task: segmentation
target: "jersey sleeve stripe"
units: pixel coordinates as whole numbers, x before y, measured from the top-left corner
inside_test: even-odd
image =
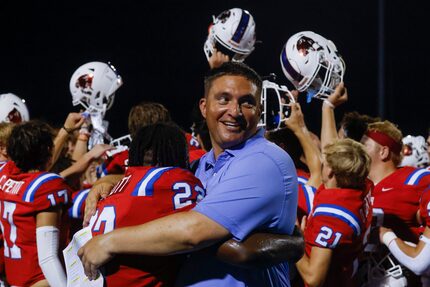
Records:
[[[430,171],[425,169],[418,169],[411,173],[406,180],[405,184],[408,185],[414,185],[418,184],[422,177],[423,177],[430,174]]]
[[[87,197],[88,193],[89,193],[90,189],[84,189],[86,190],[82,190],[76,197],[73,203],[73,205],[71,215],[72,218],[82,218],[82,214],[80,213],[81,209],[83,203]]]
[[[302,184],[306,184],[308,180],[307,178],[298,176],[298,182]]]
[[[132,193],[133,196],[151,196],[153,195],[154,183],[161,177],[163,173],[173,168],[174,167],[165,167],[163,168],[153,168],[149,170],[146,174],[139,182],[136,186]]]
[[[306,205],[307,203],[308,213],[309,213],[312,211],[314,198],[315,189],[312,187],[305,184],[303,186],[303,190],[305,191]]]
[[[33,202],[34,198],[34,196],[38,188],[44,183],[54,179],[61,178],[59,175],[52,173],[46,173],[41,175],[32,181],[28,186],[24,193],[23,197],[23,201],[28,202]]]
[[[355,235],[357,236],[361,234],[361,230],[359,222],[355,216],[355,215],[346,209],[339,206],[331,205],[321,205],[317,206],[313,214],[314,217],[321,215],[330,216],[335,217],[343,221],[349,225],[353,230]]]

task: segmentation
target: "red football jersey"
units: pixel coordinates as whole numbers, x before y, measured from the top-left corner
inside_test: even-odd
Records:
[[[420,215],[423,220],[423,221],[427,227],[430,227],[430,187],[428,187],[423,193],[420,202]]]
[[[11,285],[24,286],[29,286],[45,278],[39,266],[37,253],[36,232],[36,215],[54,206],[67,204],[71,194],[69,188],[62,178],[56,174],[44,172],[28,173],[21,173],[14,167],[11,161],[0,172],[0,209],[1,215],[0,219],[4,237],[4,254],[7,280]],[[61,227],[60,246],[65,246],[66,242],[68,225],[66,221],[61,221]]]
[[[393,229],[397,236],[404,240],[416,243],[418,242],[418,238],[422,229],[416,217],[416,214],[419,208],[419,201],[424,190],[430,183],[430,171],[423,169],[418,169],[411,167],[404,167],[397,170],[385,178],[376,185],[372,193],[374,224],[377,226],[384,226]]]
[[[353,279],[358,263],[358,257],[363,249],[363,239],[370,224],[371,218],[370,195],[369,191],[365,191],[350,189],[326,189],[322,185],[315,194],[313,210],[308,220],[304,236],[306,244],[306,254],[309,256],[313,246],[321,248],[329,248],[333,250],[332,257],[329,270],[325,281],[324,286],[354,286]]]
[[[124,174],[125,171],[128,165],[129,151],[125,150],[118,153],[116,153],[111,157],[110,157],[104,162],[96,168],[98,178],[102,177],[108,174]]]
[[[161,168],[153,167],[129,167],[124,178],[112,189],[111,193],[106,199],[99,202],[96,213],[92,218],[90,224],[93,236],[109,232],[117,228],[142,224],[149,221],[168,215],[179,210],[183,211],[191,209],[204,195],[204,190],[199,180],[190,172],[184,169],[168,167]],[[117,257],[105,266],[105,273],[108,287],[115,286],[168,286],[173,285],[179,265],[180,257],[172,256],[167,257],[122,255]]]
[[[302,170],[297,168],[298,182],[298,195],[297,218],[300,224],[303,216],[308,216],[311,211],[313,207],[313,202],[316,189],[317,188],[307,185],[307,182],[309,178],[309,174]]]
[[[189,161],[190,163],[202,157],[206,152],[202,149],[201,148],[199,143],[198,140],[189,133],[185,133],[185,135],[188,147],[189,157]]]

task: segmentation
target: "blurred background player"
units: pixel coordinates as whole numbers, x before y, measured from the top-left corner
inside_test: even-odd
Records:
[[[70,197],[70,191],[68,187],[60,176],[46,171],[52,156],[53,144],[52,131],[48,124],[37,121],[31,121],[15,126],[8,140],[7,151],[10,159],[0,172],[0,199],[2,214],[1,220],[4,239],[6,275],[9,284],[16,286],[30,286],[37,283],[37,286],[66,286],[66,278],[58,252],[59,248],[64,247],[68,229],[66,208]]]

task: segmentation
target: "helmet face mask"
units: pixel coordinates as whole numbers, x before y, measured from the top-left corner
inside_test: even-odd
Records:
[[[313,32],[307,31],[300,32],[290,37],[284,46],[281,52],[280,59],[282,69],[286,77],[295,87],[299,92],[308,91],[308,99],[313,97],[323,99],[327,98],[334,90],[335,88],[343,79],[345,68],[345,63],[338,53],[334,43]]]
[[[0,122],[5,122],[20,123],[29,120],[29,112],[24,100],[23,100],[14,94],[10,93],[5,94],[0,94]]]
[[[403,157],[400,165],[401,167],[406,166],[412,166],[418,168],[426,167],[430,163],[430,159],[427,150],[427,145],[426,141],[423,136],[414,136],[408,135],[402,139],[403,145],[402,153]]]
[[[122,78],[116,71],[116,70],[112,65],[100,62],[90,62],[79,67],[72,76],[70,82],[70,89],[72,96],[72,101],[73,105],[81,105],[88,111],[98,111],[104,113],[109,109],[110,109],[113,104],[115,92],[122,84]]]
[[[256,37],[255,30],[255,23],[252,16],[248,11],[238,8],[234,8],[222,12],[220,15],[215,18],[209,28],[209,33],[207,39],[204,44],[204,50],[207,60],[214,54],[215,49],[228,56],[231,61],[243,62],[245,59],[254,49]]]
[[[290,116],[291,112],[290,103],[296,102],[293,96],[286,86],[281,85],[277,85],[277,84],[268,80],[264,80],[263,85],[261,99],[261,109],[262,109],[260,121],[258,125],[260,127],[264,127],[268,131],[272,131],[281,128],[283,121]]]

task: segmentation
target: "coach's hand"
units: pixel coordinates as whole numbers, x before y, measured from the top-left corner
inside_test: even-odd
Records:
[[[87,227],[89,224],[91,217],[95,214],[98,201],[102,198],[106,198],[108,196],[114,185],[114,184],[106,182],[99,182],[101,183],[96,183],[91,189],[85,201],[85,206],[83,223],[83,227]]]
[[[83,265],[85,274],[89,280],[94,280],[98,278],[99,274],[98,268],[103,265],[109,261],[113,258],[113,254],[110,254],[108,240],[109,242],[109,234],[105,234],[103,235],[99,235],[94,237],[90,240],[82,247],[78,251],[78,255]]]

